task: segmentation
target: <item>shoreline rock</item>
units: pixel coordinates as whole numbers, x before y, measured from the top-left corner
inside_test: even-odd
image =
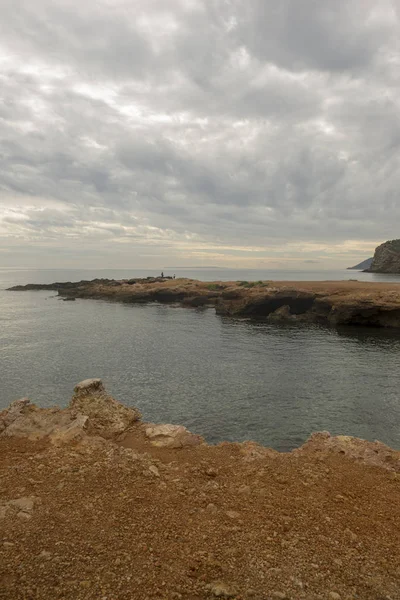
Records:
[[[191,433],[182,425],[147,423],[141,421],[141,414],[136,408],[128,407],[116,400],[106,392],[102,380],[98,378],[84,380],[75,386],[73,396],[67,408],[63,409],[58,407],[40,408],[25,398],[14,401],[0,413],[0,438],[25,438],[31,441],[35,441],[46,438],[53,444],[76,442],[93,438],[122,444],[128,435],[137,436],[138,424],[149,447],[174,450],[195,448],[200,445],[208,445],[200,435]],[[301,446],[292,450],[289,454],[307,453],[323,455],[331,453],[343,455],[358,461],[400,473],[400,452],[392,449],[379,441],[372,442],[349,436],[332,436],[327,432],[316,432]],[[236,444],[245,460],[253,460],[280,453],[272,449],[251,441]],[[231,442],[223,442],[219,445],[229,445]]]
[[[100,280],[60,283],[41,285],[16,286],[8,291],[55,290],[62,299],[99,299],[118,302],[136,304],[156,303],[175,304],[189,308],[200,308],[214,307],[218,315],[234,318],[241,318],[274,322],[294,322],[338,327],[343,326],[359,326],[389,328],[400,328],[400,283],[369,283],[354,281],[300,282],[203,282],[187,279],[165,280],[150,278],[135,280],[134,285],[129,281]]]
[[[400,522],[400,453],[382,444],[322,432],[313,435],[301,448],[284,454],[252,442],[209,445],[180,426],[146,424],[137,419],[138,413],[110,397],[99,378],[76,385],[71,405],[64,409],[39,409],[22,398],[0,413],[0,529],[0,585],[4,598],[28,598],[82,600],[104,598],[148,600],[155,599],[209,600],[225,596],[240,600],[355,598],[400,598],[398,526]]]

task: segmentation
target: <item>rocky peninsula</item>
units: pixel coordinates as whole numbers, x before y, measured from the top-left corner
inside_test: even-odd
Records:
[[[68,408],[38,408],[25,398],[14,402],[0,416],[0,597],[5,599],[148,600],[232,598],[238,600],[356,600],[394,600],[400,597],[400,548],[398,542],[400,523],[400,454],[384,445],[346,437],[333,437],[326,433],[315,434],[300,448],[284,455],[253,443],[223,443],[212,447],[180,426],[143,423],[138,410],[120,404],[107,393],[100,379],[93,379],[77,385]]]
[[[33,284],[13,287],[10,291],[31,291],[40,290],[55,291],[62,299],[98,299],[128,303],[148,303],[153,302],[177,304],[188,307],[214,307],[218,314],[229,317],[259,319],[270,321],[291,321],[320,324],[334,326],[351,325],[396,328],[400,328],[400,283],[370,283],[354,281],[298,282],[278,282],[274,281],[204,282],[190,279],[149,278],[145,279],[117,280],[98,279],[91,281],[72,282],[41,285]]]

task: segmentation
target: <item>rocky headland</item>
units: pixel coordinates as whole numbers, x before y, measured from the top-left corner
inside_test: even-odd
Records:
[[[368,272],[378,273],[400,274],[400,239],[394,239],[386,242],[377,247],[373,256],[372,263],[368,268],[364,269]]]
[[[359,271],[363,270],[365,271],[369,269],[372,263],[373,259],[373,257],[371,257],[361,262],[354,266],[350,267],[348,267],[348,270],[359,270]]]
[[[122,405],[108,394],[99,379],[79,383],[67,408],[38,408],[25,398],[12,403],[0,416],[0,599],[20,599],[199,600],[218,598],[273,600],[395,600],[400,597],[400,547],[398,543],[400,527],[400,454],[384,445],[326,433],[314,434],[300,449],[282,454],[251,442],[210,445],[181,426],[143,423],[139,410]]]
[[[293,282],[260,281],[256,282],[204,282],[188,279],[172,279],[149,278],[116,281],[104,279],[99,280],[38,285],[16,286],[10,291],[54,290],[63,299],[87,298],[130,303],[148,303],[153,302],[177,304],[188,307],[215,307],[218,314],[229,317],[259,319],[270,321],[294,321],[335,326],[346,325],[355,325],[396,328],[400,328],[400,284],[395,282],[391,283],[368,283],[355,281]]]

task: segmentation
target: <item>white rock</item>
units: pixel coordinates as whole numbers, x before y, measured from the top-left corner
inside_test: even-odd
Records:
[[[149,471],[154,475],[157,477],[160,477],[160,474],[158,469],[155,465],[151,465],[149,468]]]
[[[183,426],[168,424],[162,424],[156,425],[147,426],[144,433],[154,447],[179,448],[191,446],[196,446],[202,444],[204,441],[202,437],[191,433]]]

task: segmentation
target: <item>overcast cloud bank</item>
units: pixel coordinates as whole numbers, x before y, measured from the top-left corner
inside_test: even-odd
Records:
[[[75,0],[37,0],[30,2],[2,0],[0,16],[0,266],[163,267],[167,265],[216,265],[236,267],[345,267],[371,255],[377,243],[400,236],[400,163],[400,28],[397,2],[365,0],[280,0],[147,0],[79,2]]]

